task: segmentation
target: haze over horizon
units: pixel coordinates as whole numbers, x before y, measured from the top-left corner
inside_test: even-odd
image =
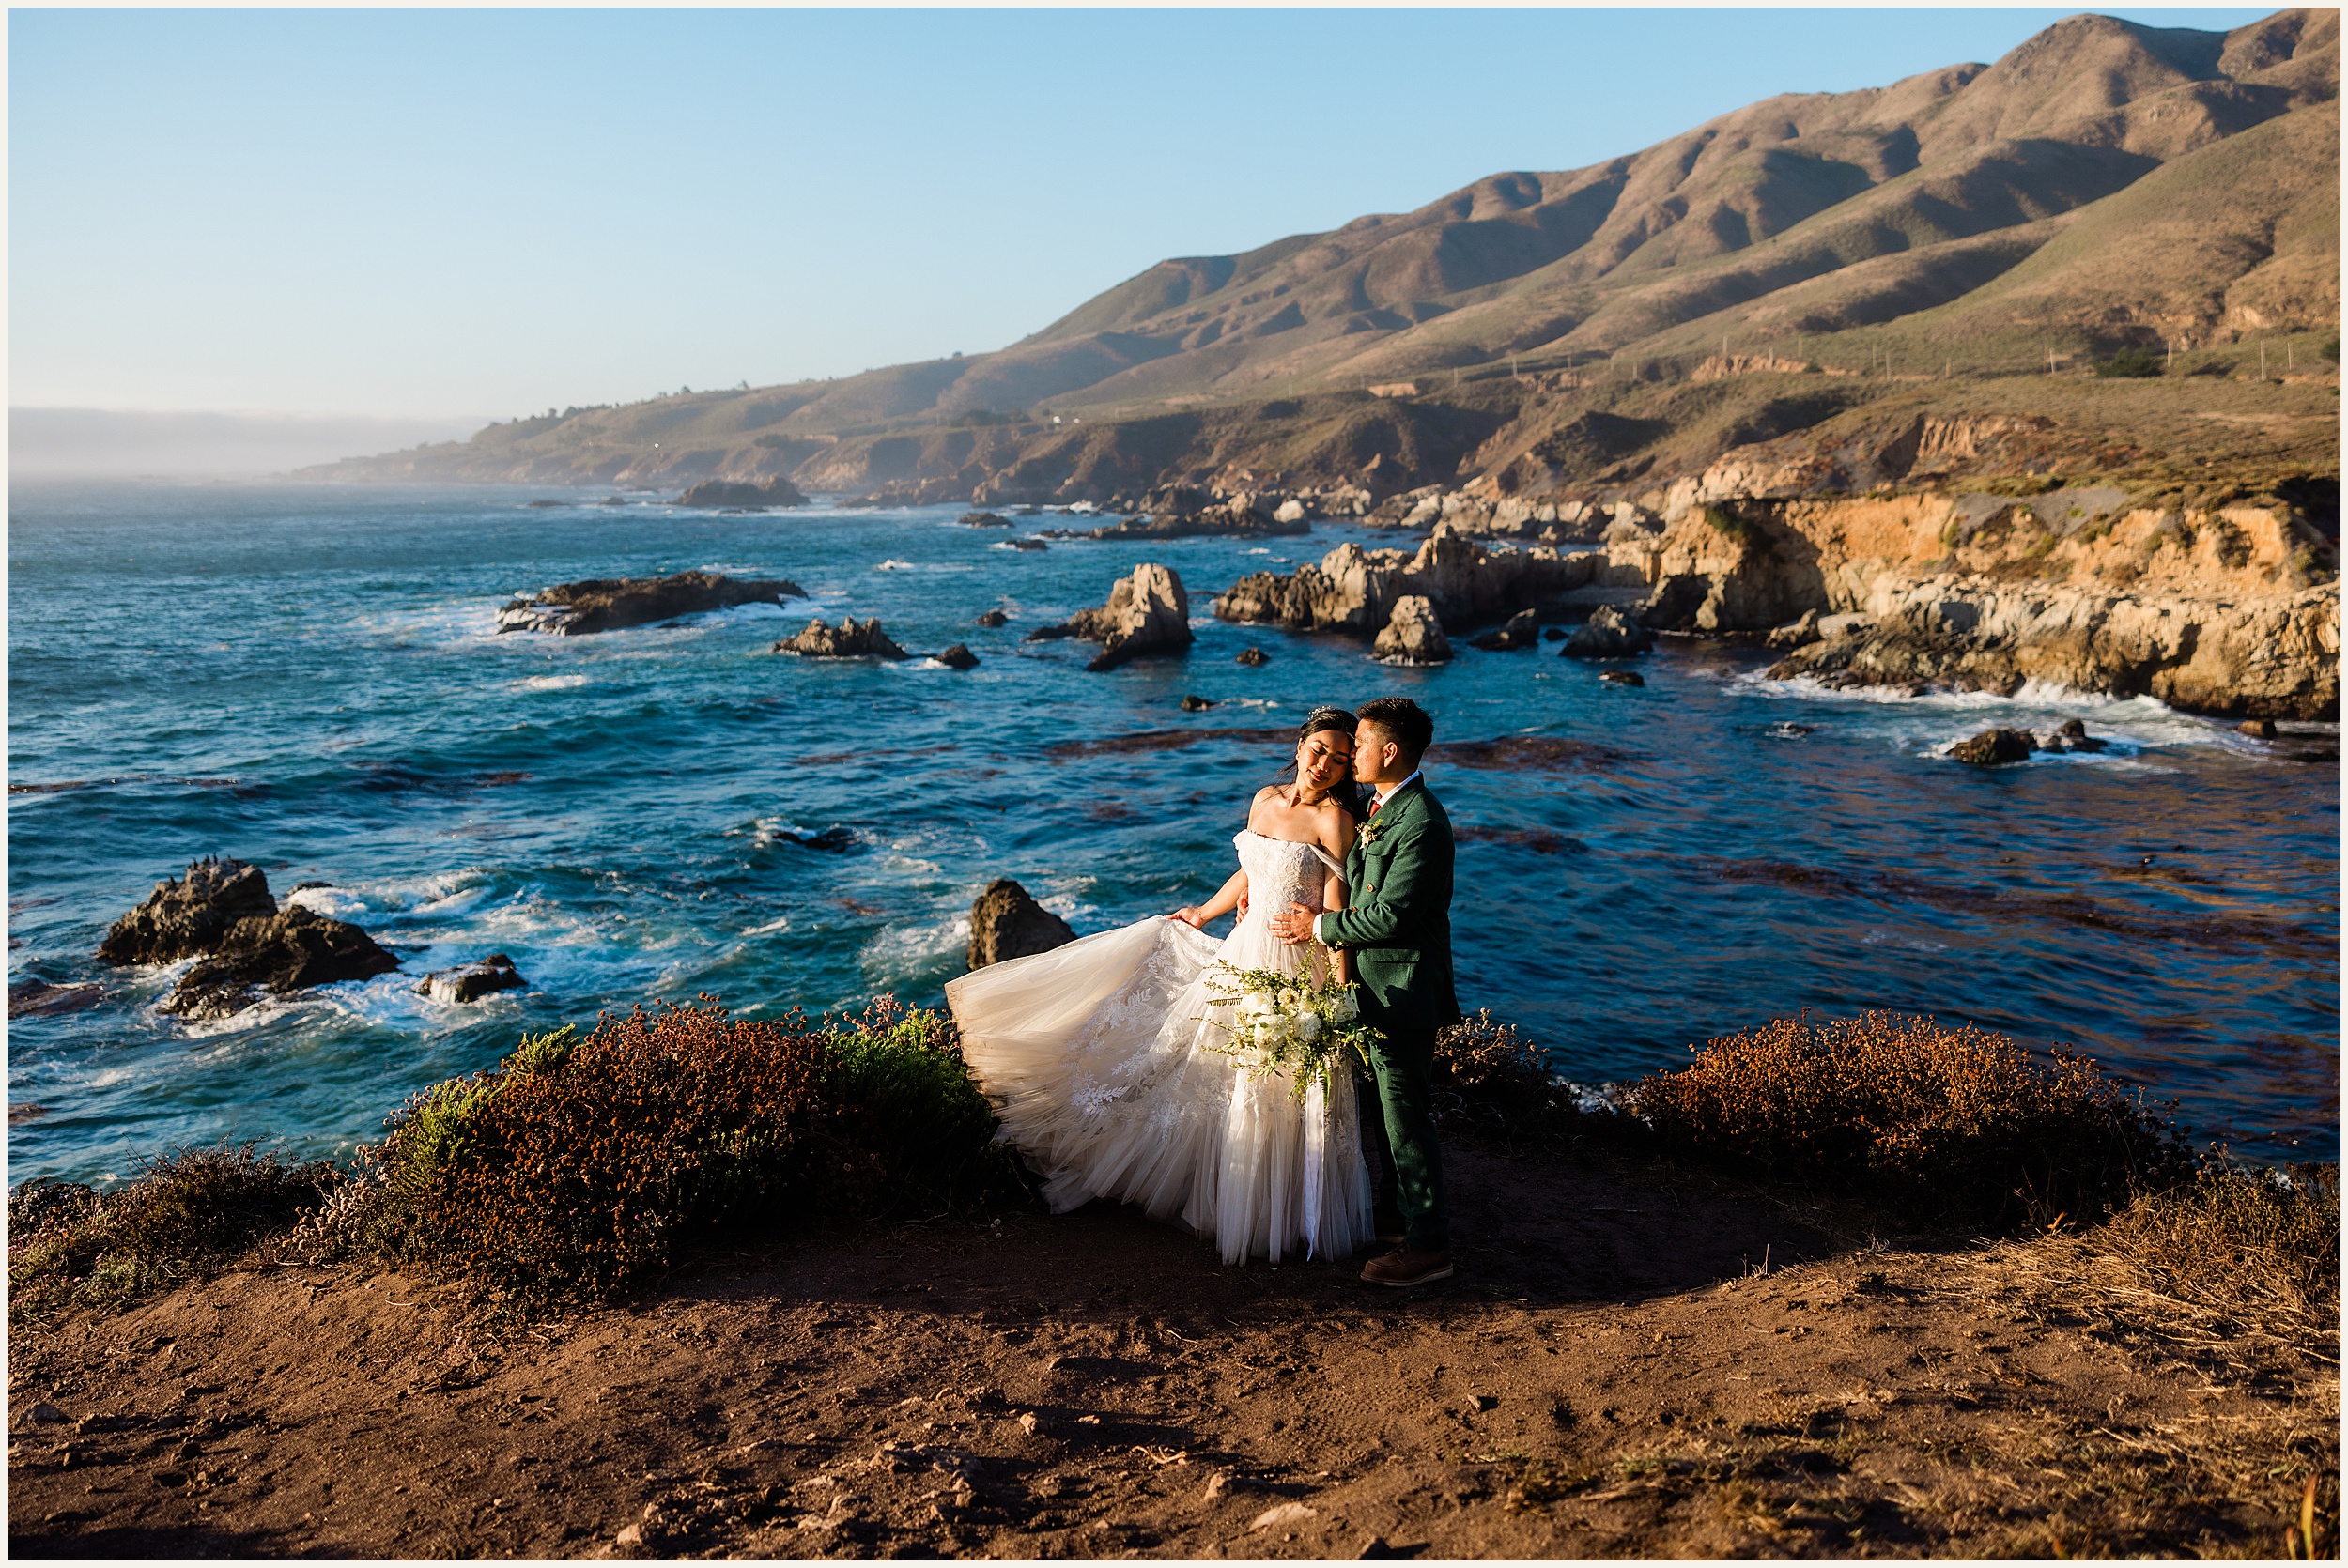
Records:
[[[1845,90],[2001,54],[2069,10],[1706,11],[1696,50],[1687,11],[919,12],[14,12],[10,23],[11,407],[220,415],[256,408],[432,426],[703,387],[773,383],[1001,347],[1165,257],[1243,249],[1376,211],[1405,211],[1486,174],[1583,166],[1773,93]],[[2136,8],[2108,13],[2155,26],[2236,27],[2265,8]],[[1565,87],[1522,61],[1637,61]],[[1136,82],[1136,63],[1170,60],[1182,73]]]

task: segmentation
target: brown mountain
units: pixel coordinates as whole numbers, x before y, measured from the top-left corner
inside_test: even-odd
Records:
[[[1485,456],[1509,460],[1550,438],[1590,445],[1593,416],[1689,429],[1690,409],[1629,408],[1721,350],[1800,363],[2003,376],[2132,344],[2205,354],[2253,334],[2334,331],[2339,318],[2339,11],[2294,8],[2228,34],[2154,28],[2091,14],[2056,23],[1994,64],[1953,66],[1873,90],[1769,98],[1645,150],[1574,172],[1497,174],[1408,214],[1373,216],[1238,254],[1162,262],[1000,352],[899,366],[836,381],[684,396],[492,426],[468,441],[308,471],[320,476],[661,482],[790,474],[808,489],[860,489],[921,479],[950,486],[1030,467],[1029,491],[1098,493],[1166,472],[1232,466],[1247,443],[1280,445],[1254,466],[1342,475],[1387,456],[1383,487],[1457,473]],[[1524,372],[1549,376],[1546,399],[1473,387],[1497,373],[1521,390]],[[1234,432],[1216,411],[1266,403],[1292,410]],[[1713,420],[1690,450],[1720,448],[1729,426]],[[1825,397],[1826,414],[1882,389]],[[1636,432],[1595,441],[1611,460]]]

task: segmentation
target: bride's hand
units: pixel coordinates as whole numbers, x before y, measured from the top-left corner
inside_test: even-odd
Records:
[[[1179,921],[1197,929],[1203,930],[1204,920],[1196,906],[1184,906],[1165,917]]]

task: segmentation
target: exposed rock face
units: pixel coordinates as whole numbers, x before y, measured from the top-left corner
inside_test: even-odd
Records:
[[[757,508],[796,507],[807,504],[807,498],[790,479],[778,476],[755,484],[712,479],[693,485],[685,491],[676,504],[695,508]]]
[[[978,668],[981,661],[965,645],[958,643],[950,646],[935,655],[936,661],[957,670],[965,670]]]
[[[1923,494],[1876,500],[1745,500],[1689,506],[1661,534],[1611,536],[1594,584],[1648,592],[1639,619],[1652,628],[1713,633],[1767,632],[1817,612],[1820,639],[1799,648],[1771,670],[1775,677],[1811,676],[1831,684],[2016,691],[2029,680],[2116,696],[2150,695],[2183,709],[2219,715],[2335,720],[2339,712],[2340,607],[2336,549],[2292,507],[2275,500],[2181,512],[2128,508],[2120,490],[2058,489],[2034,498]]]
[[[1574,631],[1561,651],[1561,657],[1609,658],[1631,656],[1647,652],[1653,646],[1654,637],[1644,625],[1617,607],[1607,606],[1595,610],[1587,623]]]
[[[1453,656],[1448,638],[1430,601],[1423,595],[1408,595],[1396,602],[1388,623],[1374,640],[1372,653],[1378,659],[1414,665],[1431,665],[1449,661]]]
[[[1006,613],[998,609],[990,609],[980,614],[975,620],[975,624],[984,628],[998,628],[1007,624],[1008,619]]]
[[[279,912],[259,869],[220,857],[192,863],[185,879],[160,883],[146,902],[116,923],[98,951],[100,961],[116,964],[164,963],[193,956],[203,957],[162,1005],[163,1011],[194,1018],[225,1017],[254,1004],[256,988],[282,994],[312,986],[381,974],[396,968],[398,961],[355,925],[328,918],[298,904]]]
[[[887,635],[876,616],[861,623],[848,616],[837,629],[818,618],[813,620],[803,632],[791,638],[773,643],[772,652],[810,657],[876,657],[899,661],[910,656]]]
[[[1014,880],[999,879],[991,884],[973,904],[966,965],[973,970],[1003,961],[1047,951],[1075,940],[1075,932],[1065,921],[1042,906]]]
[[[1427,599],[1444,623],[1454,625],[1481,624],[1528,608],[1589,582],[1596,561],[1589,554],[1564,555],[1548,547],[1489,550],[1444,527],[1414,551],[1367,550],[1349,542],[1288,576],[1261,572],[1244,578],[1214,603],[1217,617],[1232,622],[1274,623],[1303,630],[1338,631],[1371,637],[1391,621],[1398,601],[1412,594]]]
[[[213,952],[223,945],[232,928],[244,919],[273,917],[278,910],[261,869],[229,858],[209,858],[191,863],[184,879],[169,879],[156,884],[147,900],[115,922],[97,951],[99,961],[115,965],[161,964]]]
[[[1269,656],[1259,648],[1251,646],[1243,650],[1235,657],[1235,662],[1243,666],[1253,668],[1258,668],[1269,663]]]
[[[1950,747],[1948,755],[1955,761],[1977,766],[1994,766],[2025,761],[2038,747],[2034,737],[2028,731],[2000,728],[1989,730]]]
[[[415,989],[417,993],[452,1005],[465,1005],[499,991],[524,988],[527,983],[506,954],[497,952],[474,963],[427,974]]]
[[[1187,650],[1195,638],[1188,623],[1188,598],[1178,574],[1172,568],[1157,563],[1143,563],[1128,577],[1118,582],[1104,607],[1079,612],[1068,624],[1074,636],[1104,643],[1103,650],[1087,667],[1094,670],[1108,670],[1142,654],[1178,653]]]
[[[544,589],[533,598],[516,597],[502,608],[497,625],[500,632],[533,631],[568,637],[599,633],[754,603],[780,604],[784,597],[806,595],[798,586],[787,580],[734,579],[708,572],[688,572],[656,579],[589,579]]]
[[[261,990],[281,996],[316,986],[365,977],[397,969],[397,961],[356,925],[330,918],[297,903],[268,917],[249,916],[231,927],[212,956],[203,959],[183,976],[160,1010],[193,1020],[228,1017],[255,1004]]]
[[[1472,646],[1488,651],[1518,651],[1537,646],[1541,638],[1538,612],[1528,609],[1512,616],[1501,628],[1472,639]]]

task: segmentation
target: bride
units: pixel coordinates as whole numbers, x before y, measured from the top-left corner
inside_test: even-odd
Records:
[[[1108,1196],[1214,1239],[1226,1263],[1255,1256],[1348,1255],[1372,1238],[1372,1198],[1352,1073],[1338,1068],[1332,1093],[1316,1075],[1299,1091],[1290,1077],[1256,1075],[1215,1049],[1229,1038],[1233,1007],[1210,995],[1215,965],[1308,976],[1315,985],[1346,978],[1343,955],[1274,938],[1267,921],[1295,902],[1315,910],[1344,908],[1343,863],[1353,838],[1352,767],[1355,717],[1342,709],[1317,709],[1297,739],[1294,784],[1268,786],[1257,794],[1236,844],[1240,868],[1209,902],[973,972],[946,986],[967,1063],[1000,1114],[1001,1132],[1044,1177],[1043,1195],[1057,1213]],[[1204,925],[1237,907],[1242,918],[1220,943],[1203,932]]]

